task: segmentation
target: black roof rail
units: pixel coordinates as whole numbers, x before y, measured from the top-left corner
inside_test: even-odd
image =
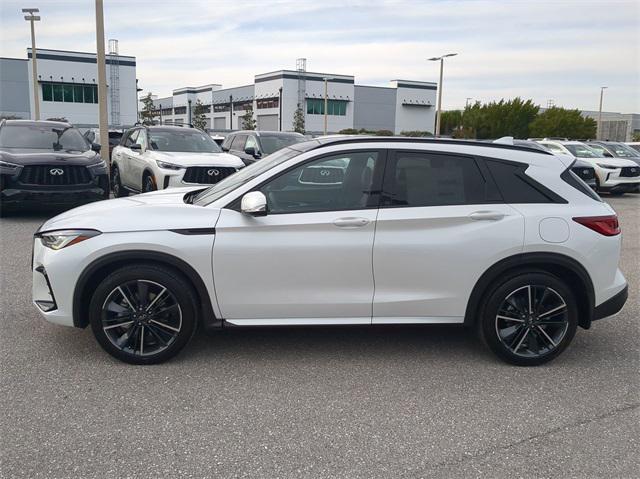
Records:
[[[453,145],[474,146],[531,152],[553,156],[553,153],[526,146],[504,144],[474,140],[445,139],[437,138],[386,136],[363,136],[351,136],[328,138],[319,138],[313,139],[320,144],[313,149],[319,148],[324,146],[365,142],[369,143],[374,142],[419,143],[428,144],[446,144]]]

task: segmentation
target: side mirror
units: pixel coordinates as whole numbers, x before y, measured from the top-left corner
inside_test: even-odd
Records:
[[[91,146],[91,150],[98,153],[101,151],[101,145],[97,143],[92,143]]]
[[[229,148],[226,146],[221,146],[222,151],[227,152],[229,151]]]
[[[255,147],[251,146],[247,146],[244,150],[246,154],[251,156],[255,158],[259,158],[260,156],[259,152],[256,151]]]
[[[142,152],[142,146],[139,144],[132,144],[129,148],[134,151],[141,152]]]
[[[248,193],[247,193],[242,197],[241,204],[241,210],[243,214],[254,216],[267,216],[267,201],[265,196],[262,192],[258,191],[253,191]]]

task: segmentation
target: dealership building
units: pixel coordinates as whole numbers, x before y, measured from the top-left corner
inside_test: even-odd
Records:
[[[433,132],[434,128],[437,83],[403,80],[391,80],[389,87],[356,85],[354,76],[328,73],[317,73],[300,70],[281,70],[255,75],[253,84],[223,89],[221,84],[211,84],[195,87],[184,87],[173,90],[172,96],[153,99],[157,114],[155,121],[164,124],[186,124],[191,122],[197,101],[203,104],[208,128],[215,131],[242,130],[245,111],[251,109],[258,130],[290,131],[294,129],[294,115],[300,105],[305,121],[305,130],[310,133],[320,133],[324,132],[325,87],[327,108],[327,132],[334,133],[344,129],[388,130],[398,134],[404,131],[420,130]]]
[[[38,75],[36,89],[39,100],[41,119],[56,118],[65,118],[72,123],[81,126],[98,125],[97,64],[96,54],[70,51],[42,49],[38,48],[36,52],[37,71]],[[136,58],[117,54],[117,41],[110,40],[110,52],[106,57],[108,119],[109,125],[116,128],[134,125],[137,120]],[[33,101],[32,50],[29,48],[25,59],[11,58],[0,58],[0,115],[29,119],[35,116],[35,108]]]

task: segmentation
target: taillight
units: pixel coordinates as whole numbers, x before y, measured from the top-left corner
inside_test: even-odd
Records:
[[[621,231],[618,220],[617,215],[608,215],[606,216],[582,217],[574,217],[573,220],[580,224],[584,225],[592,230],[605,236],[614,236],[620,234]]]

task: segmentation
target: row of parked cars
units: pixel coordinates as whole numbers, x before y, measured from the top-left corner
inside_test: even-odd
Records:
[[[117,197],[175,187],[215,184],[245,167],[283,148],[307,140],[302,134],[287,132],[237,131],[223,137],[213,138],[203,131],[189,126],[150,126],[138,125],[124,132],[109,131],[108,153],[97,144],[98,131],[88,129],[84,134],[68,123],[47,121],[5,120],[0,123],[0,194],[2,211],[21,204],[35,202],[52,206],[73,205],[108,198],[112,194]],[[596,191],[620,194],[640,191],[640,151],[623,143],[595,141],[581,142],[558,139],[516,140],[496,139],[496,143],[510,142],[515,145],[544,150],[557,155],[568,155],[574,158],[573,172]],[[334,180],[342,174],[341,165],[324,165],[323,171],[308,170],[304,180],[320,184]],[[109,157],[110,168],[104,160]]]

